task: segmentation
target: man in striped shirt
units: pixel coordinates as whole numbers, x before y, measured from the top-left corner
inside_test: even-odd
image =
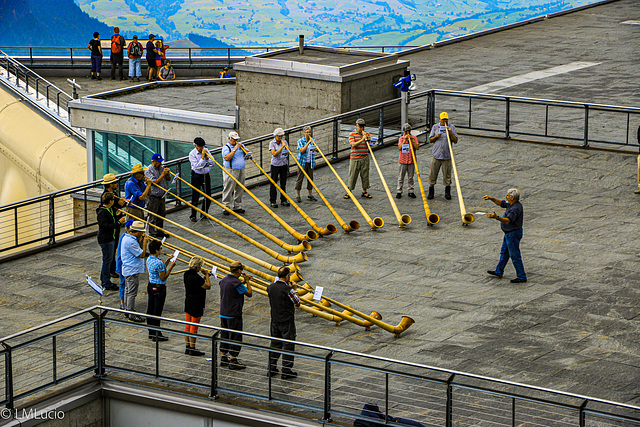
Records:
[[[362,192],[361,196],[364,198],[373,198],[366,190],[370,187],[369,178],[369,172],[370,164],[369,153],[367,145],[371,143],[371,135],[365,129],[365,120],[361,118],[356,120],[356,129],[349,134],[349,143],[351,147],[348,182],[347,185],[350,191],[354,191],[356,184],[358,175],[360,175],[362,187]],[[348,194],[343,197],[348,200]]]

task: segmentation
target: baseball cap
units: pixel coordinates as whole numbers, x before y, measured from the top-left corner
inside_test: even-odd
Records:
[[[281,128],[276,128],[273,133],[274,136],[283,136],[285,133],[283,129]]]
[[[154,161],[163,162],[164,160],[160,153],[154,153],[152,157],[152,161]]]
[[[361,118],[360,118],[356,120],[356,124],[359,125],[360,125],[364,126],[365,124],[365,120]]]
[[[445,119],[449,119],[448,114],[445,112],[441,112],[440,116],[440,120]]]
[[[237,132],[233,131],[228,134],[229,138],[231,138],[235,140],[239,140],[240,138]]]
[[[230,270],[234,270],[243,269],[244,267],[242,263],[238,261],[233,261],[230,265]]]

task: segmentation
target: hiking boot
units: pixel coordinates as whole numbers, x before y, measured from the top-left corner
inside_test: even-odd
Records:
[[[410,192],[409,194],[408,192],[408,197],[412,198],[416,198],[416,195],[414,193]]]
[[[297,377],[298,376],[297,372],[296,372],[292,370],[283,370],[281,375],[281,379],[285,380],[288,379],[293,379]]]
[[[432,186],[430,186],[428,192],[428,194],[427,199],[432,200],[430,199],[434,199],[434,187]]]
[[[187,350],[185,350],[185,354],[187,354],[193,356],[203,356],[205,353],[195,348],[189,348],[187,353]]]
[[[285,207],[287,207],[291,206],[289,202],[285,200],[286,201],[281,201],[281,205]]]
[[[246,368],[246,365],[236,358],[228,360],[230,361],[228,366],[230,370],[241,370]]]
[[[220,361],[220,367],[227,367],[229,364],[229,360],[228,356],[224,355],[222,355]]]
[[[450,200],[451,200],[451,186],[445,186],[445,199]]]
[[[400,199],[402,197],[402,193],[398,192],[395,197],[398,199]]]

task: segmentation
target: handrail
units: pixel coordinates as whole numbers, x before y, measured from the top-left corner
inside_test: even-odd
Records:
[[[586,414],[621,421],[640,422],[636,414],[619,414],[621,409],[640,413],[640,406],[520,383],[462,371],[441,368],[428,365],[297,341],[278,339],[278,341],[293,343],[298,348],[292,353],[285,350],[275,350],[268,345],[273,338],[266,335],[234,330],[244,338],[239,342],[219,338],[219,332],[230,332],[224,328],[203,324],[196,324],[178,319],[154,316],[147,316],[163,322],[160,331],[179,335],[192,336],[212,342],[215,350],[216,343],[231,342],[245,348],[245,353],[251,350],[260,351],[278,351],[283,354],[293,354],[304,359],[323,362],[323,370],[329,365],[335,365],[445,385],[447,389],[432,397],[449,401],[451,388],[457,388],[545,406],[578,411],[574,416],[581,419]],[[8,385],[13,383],[14,371],[20,370],[18,357],[14,363],[11,355],[40,342],[91,324],[95,325],[90,336],[83,339],[93,341],[94,356],[92,366],[79,365],[77,370],[71,374],[57,379],[54,372],[54,380],[44,384],[37,383],[30,389],[24,386],[17,394],[8,386],[9,395],[1,403],[12,409],[15,400],[30,396],[36,392],[95,370],[98,376],[106,379],[104,370],[121,371],[144,377],[155,377],[134,368],[120,366],[117,359],[112,358],[106,366],[100,361],[99,353],[104,353],[108,345],[115,343],[114,339],[104,340],[104,323],[108,322],[115,327],[122,326],[146,330],[148,325],[138,325],[107,317],[108,313],[125,314],[124,310],[97,305],[0,339],[0,355],[13,362],[6,364],[4,380]],[[330,409],[330,397],[326,395],[317,400],[324,400],[325,416],[331,413],[353,417],[359,417],[358,413]],[[156,371],[155,378],[178,384],[205,385],[163,375]],[[61,323],[88,314],[92,317],[72,325],[63,325],[52,331],[48,329]],[[197,325],[201,330],[196,334],[183,332],[183,325]],[[228,388],[220,388],[220,390],[256,398],[254,394]],[[334,382],[331,375],[325,375],[323,381],[325,390]],[[301,405],[285,395],[278,400],[295,405]],[[51,352],[54,362],[58,355],[54,344]],[[389,381],[382,386],[388,399]],[[218,354],[214,350],[212,363],[216,364]],[[235,385],[232,379],[226,379],[229,388]],[[349,379],[341,376],[336,380],[343,383]],[[586,407],[595,404],[605,406],[592,409]],[[478,406],[473,413],[481,414],[482,408]],[[50,351],[43,346],[38,350],[46,353]],[[411,371],[407,368],[419,369],[425,372]],[[178,389],[172,388],[172,392],[181,393]],[[212,370],[211,375],[216,377],[216,371]],[[29,338],[40,331],[44,333]],[[445,415],[449,418],[451,407]],[[443,378],[434,374],[446,374]],[[142,341],[138,345],[147,345]],[[573,399],[574,403],[565,399]]]

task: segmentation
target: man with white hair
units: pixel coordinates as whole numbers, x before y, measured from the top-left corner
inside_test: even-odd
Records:
[[[487,274],[500,278],[503,276],[505,267],[510,257],[516,271],[517,277],[511,280],[511,283],[527,283],[527,278],[522,261],[519,245],[523,235],[522,227],[523,225],[523,207],[519,200],[520,194],[517,189],[513,188],[508,190],[504,201],[484,194],[483,199],[490,200],[497,205],[507,209],[502,217],[493,212],[487,212],[487,218],[494,218],[500,222],[504,235],[500,258],[497,266],[495,270],[488,270]]]
[[[271,164],[271,177],[274,182],[278,183],[282,191],[280,198],[281,204],[284,206],[291,206],[284,194],[286,191],[286,183],[288,172],[288,155],[287,144],[283,141],[284,131],[282,128],[276,128],[273,133],[274,138],[269,145],[269,149],[272,155]],[[277,208],[277,190],[275,185],[271,182],[270,187],[270,202],[272,208]]]
[[[228,143],[222,148],[223,166],[236,180],[244,185],[245,179],[245,169],[246,165],[245,154],[243,150],[243,145],[239,142],[240,138],[237,132],[233,131],[228,134]],[[242,202],[243,188],[236,183],[226,172],[223,172],[223,186],[222,203],[228,208],[239,214],[246,213],[242,206]],[[228,211],[224,210],[223,215],[229,215]]]

